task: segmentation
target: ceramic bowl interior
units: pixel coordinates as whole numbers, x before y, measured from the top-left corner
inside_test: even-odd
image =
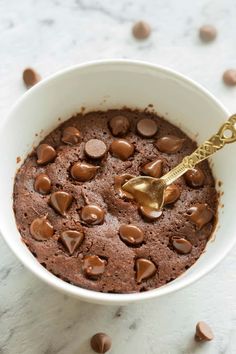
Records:
[[[12,197],[14,178],[17,169],[27,155],[40,140],[60,123],[82,109],[86,111],[126,107],[143,109],[152,103],[154,110],[179,127],[191,137],[201,142],[216,132],[219,126],[228,116],[226,109],[211,95],[204,89],[190,80],[170,70],[145,63],[120,60],[114,60],[86,64],[67,69],[43,81],[28,91],[15,105],[0,126],[0,149],[1,153],[0,186],[0,226],[2,235],[17,257],[35,274],[47,283],[68,294],[87,301],[108,304],[124,304],[165,295],[190,284],[205,274],[221,260],[231,248],[235,241],[236,225],[234,221],[236,193],[235,183],[236,179],[236,144],[227,146],[212,158],[211,163],[215,179],[222,182],[218,223],[213,240],[208,243],[206,250],[195,264],[181,276],[174,281],[160,288],[146,292],[131,294],[105,294],[83,289],[67,283],[53,275],[40,265],[24,244],[16,227],[12,205]],[[17,163],[17,156],[21,157],[21,162]]]

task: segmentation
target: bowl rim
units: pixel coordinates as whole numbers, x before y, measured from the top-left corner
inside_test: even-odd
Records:
[[[170,287],[166,288],[165,286],[144,292],[138,293],[118,294],[97,292],[92,290],[85,289],[62,280],[43,268],[40,272],[38,267],[32,267],[18,250],[17,244],[10,238],[5,235],[0,224],[0,233],[7,244],[16,256],[24,265],[28,269],[43,281],[66,294],[80,299],[85,301],[103,304],[115,304],[119,305],[133,302],[132,303],[154,298],[172,293],[185,287],[200,279],[215,267],[226,255],[231,249],[236,242],[236,238],[227,244],[227,247],[212,261],[203,269],[197,272],[188,279],[182,278],[182,282],[177,283],[173,282]],[[4,127],[8,119],[14,112],[22,102],[40,88],[45,86],[50,82],[66,74],[79,70],[102,66],[113,65],[127,66],[127,65],[150,69],[175,78],[180,81],[185,82],[188,86],[193,88],[205,95],[227,116],[229,112],[218,99],[200,84],[180,73],[172,69],[144,61],[139,60],[119,59],[107,59],[103,60],[98,60],[90,61],[63,69],[48,77],[43,80],[22,95],[12,107],[0,125],[0,133],[4,131]]]

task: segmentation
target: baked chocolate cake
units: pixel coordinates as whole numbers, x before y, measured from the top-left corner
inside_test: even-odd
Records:
[[[122,184],[133,176],[142,174],[157,177],[166,173],[196,148],[196,144],[178,128],[154,113],[124,109],[75,115],[49,134],[26,160],[17,173],[14,188],[14,208],[17,226],[24,242],[42,265],[55,275],[66,281],[84,288],[102,292],[119,293],[127,293],[144,291],[159,287],[173,280],[194,264],[203,251],[213,231],[217,206],[217,195],[214,179],[207,161],[202,162],[198,167],[188,172],[167,189],[165,196],[165,203],[162,212],[154,211],[136,204],[129,193],[122,190]]]

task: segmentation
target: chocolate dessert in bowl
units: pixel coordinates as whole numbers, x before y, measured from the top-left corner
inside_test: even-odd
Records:
[[[70,294],[89,301],[104,303],[126,303],[163,295],[189,284],[211,269],[233,245],[233,225],[225,222],[224,208],[217,207],[224,203],[229,218],[228,206],[234,202],[228,189],[234,177],[226,174],[228,157],[226,149],[213,158],[214,166],[205,161],[179,179],[166,190],[164,206],[161,212],[137,205],[131,194],[122,190],[122,184],[134,176],[141,175],[161,177],[197,148],[196,139],[201,142],[214,132],[228,115],[224,109],[212,96],[192,82],[173,72],[147,64],[123,61],[110,61],[79,66],[60,73],[39,84],[26,94],[13,109],[1,131],[1,144],[6,143],[9,132],[15,142],[8,152],[9,176],[5,179],[3,192],[5,207],[0,218],[3,236],[25,265],[50,284]],[[219,200],[218,180],[223,181],[224,193]],[[7,199],[14,187],[13,203]],[[22,158],[18,167],[15,160],[18,155]],[[20,126],[22,135],[16,139]],[[215,240],[211,242],[213,231]],[[203,123],[209,118],[208,125]],[[18,115],[18,122],[13,120]],[[35,137],[43,129],[42,133]]]

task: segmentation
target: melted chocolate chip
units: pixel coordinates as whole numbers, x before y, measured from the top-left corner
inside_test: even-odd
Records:
[[[139,245],[143,242],[144,238],[144,234],[142,230],[138,227],[134,225],[130,224],[126,225],[121,225],[119,229],[119,232],[121,240],[129,245]]]
[[[50,192],[51,188],[51,181],[50,179],[47,175],[42,173],[37,176],[36,176],[34,184],[34,188],[36,192],[43,194],[48,194]]]
[[[103,157],[106,154],[107,150],[106,144],[101,140],[97,139],[91,139],[85,143],[85,152],[87,155],[88,156],[93,159],[99,159]]]
[[[183,254],[187,254],[191,252],[192,248],[192,244],[187,240],[183,238],[173,237],[172,239],[172,243],[174,248],[178,253]]]
[[[151,261],[147,259],[143,258],[140,258],[136,260],[136,265],[135,263],[136,269],[136,277],[137,283],[141,283],[142,281],[147,279],[151,277],[155,274],[157,270],[155,264]]]
[[[57,212],[63,216],[65,216],[67,211],[69,208],[73,200],[73,199],[72,195],[66,192],[62,191],[58,191],[53,193],[52,192],[49,203]]]
[[[146,118],[142,118],[144,119],[139,120],[136,128],[138,133],[143,137],[148,138],[152,137],[156,134],[158,129],[156,121],[152,120],[154,119]]]
[[[174,184],[168,185],[164,193],[164,205],[171,204],[175,203],[179,198],[181,193],[180,190],[179,186]]]
[[[184,175],[185,180],[188,186],[195,188],[203,186],[205,178],[205,176],[203,172],[200,168],[196,167],[192,169],[187,171]]]
[[[143,174],[156,178],[159,178],[162,174],[162,161],[161,159],[157,159],[148,163],[147,163],[141,167],[141,170]]]
[[[107,334],[103,333],[97,333],[92,337],[90,342],[91,346],[91,347],[96,353],[100,353],[103,354],[110,350],[112,344],[111,339]]]
[[[114,178],[114,188],[116,192],[119,196],[121,198],[134,199],[132,194],[122,189],[122,185],[126,183],[129,180],[134,177],[134,176],[127,174],[122,174],[124,175],[116,176]]]
[[[214,215],[213,211],[212,211],[206,203],[204,204],[199,203],[188,209],[187,214],[188,217],[190,221],[194,223],[198,229],[200,229],[209,222],[211,221]]]
[[[53,236],[54,232],[54,229],[50,222],[48,220],[46,216],[45,217],[37,218],[33,220],[30,226],[30,232],[34,239],[35,239],[38,241],[43,241],[48,239]]]
[[[46,144],[41,144],[37,147],[36,151],[38,159],[37,160],[37,164],[42,165],[46,164],[53,161],[56,157],[56,152],[54,148],[50,145]]]
[[[86,223],[91,225],[95,225],[103,223],[105,215],[105,213],[103,209],[98,206],[94,204],[89,204],[85,206],[84,206],[81,211],[81,219]]]
[[[109,121],[109,126],[113,136],[125,136],[128,132],[130,127],[130,123],[127,117],[119,115],[114,117]]]
[[[208,324],[202,321],[201,321],[197,323],[196,327],[195,340],[198,341],[212,341],[210,340],[214,339],[214,335],[211,329]]]
[[[74,145],[79,143],[81,139],[81,137],[80,133],[78,129],[74,127],[68,127],[63,130],[63,131],[61,140],[65,143],[70,145]]]
[[[83,265],[82,267],[84,272],[87,277],[91,278],[95,278],[95,279],[103,273],[105,269],[106,261],[100,258],[96,255],[87,255],[89,256],[85,256],[83,260]]]
[[[84,162],[76,162],[72,167],[70,172],[72,177],[77,180],[81,182],[89,181],[90,180],[94,178],[99,167],[98,166],[94,166],[88,163]]]
[[[71,256],[76,250],[77,250],[82,243],[84,239],[84,233],[80,231],[72,230],[66,230],[62,232],[60,237],[59,239],[61,242],[65,247]]]
[[[41,79],[41,77],[34,69],[30,68],[26,68],[23,72],[23,80],[26,86],[29,87],[33,86],[38,83]]]
[[[182,147],[185,140],[185,139],[177,137],[178,136],[169,135],[171,136],[165,136],[157,140],[156,145],[159,150],[160,151],[166,153],[175,153],[181,150]]]
[[[139,209],[140,213],[141,211],[142,216],[143,216],[147,219],[151,221],[155,221],[156,220],[162,215],[162,211],[158,211],[150,208],[146,206],[140,206]]]
[[[118,158],[124,161],[128,159],[134,152],[134,145],[128,142],[127,140],[123,139],[119,139],[113,141],[110,146],[110,151],[113,156]]]

